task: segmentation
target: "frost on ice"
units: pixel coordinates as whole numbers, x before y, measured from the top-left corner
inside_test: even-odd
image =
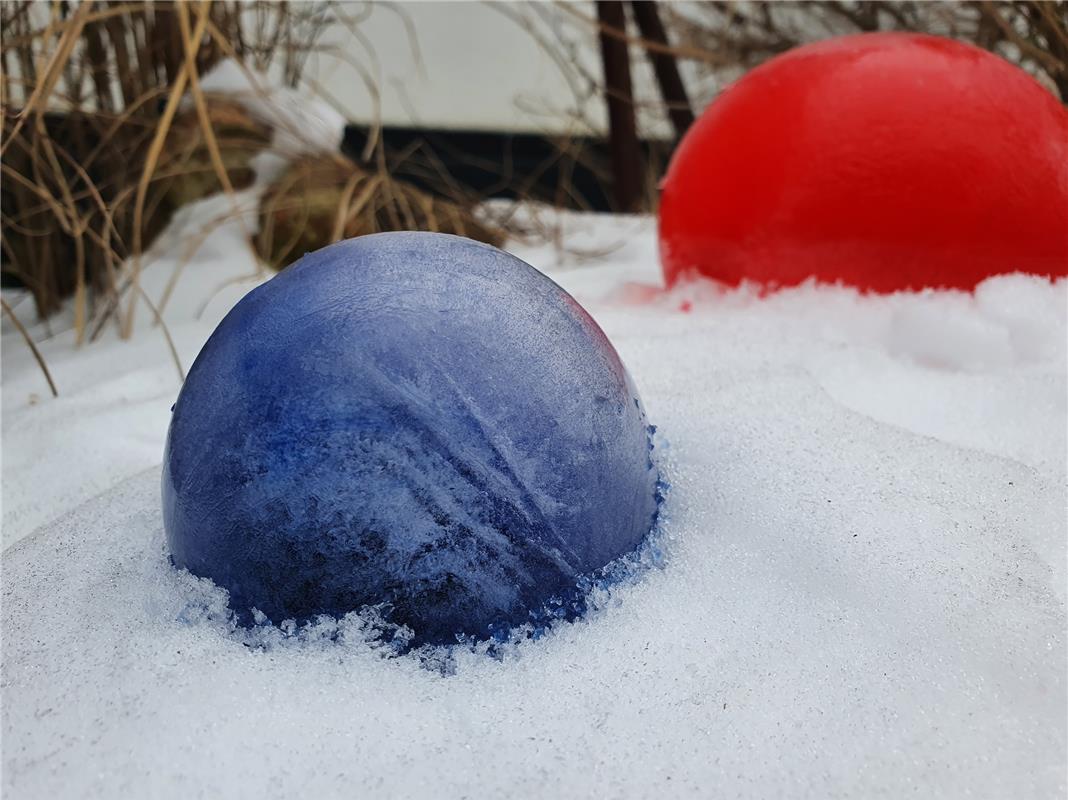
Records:
[[[388,233],[351,239],[312,253],[245,297],[221,323],[194,363],[175,406],[163,467],[163,516],[174,562],[229,589],[235,610],[246,618],[253,607],[277,623],[375,606],[387,621],[411,628],[415,642],[454,643],[458,634],[480,638],[529,621],[551,600],[570,615],[578,581],[636,548],[655,523],[658,491],[647,421],[630,377],[603,333],[571,297],[529,265],[495,248],[455,236],[427,233]]]

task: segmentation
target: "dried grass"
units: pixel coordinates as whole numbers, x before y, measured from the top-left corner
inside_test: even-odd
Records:
[[[717,53],[719,62],[695,58],[706,72],[726,69],[726,79],[802,43],[829,36],[859,32],[896,31],[932,33],[965,41],[994,52],[1027,71],[1068,104],[1068,5],[1062,0],[971,0],[967,2],[888,2],[820,0],[798,3],[741,3],[728,1],[686,6],[661,6],[678,44],[678,56],[686,59],[694,50]]]
[[[438,197],[396,179],[386,169],[368,170],[343,156],[310,156],[295,161],[265,195],[261,204],[259,233],[256,238],[257,251],[272,268],[281,268],[303,254],[344,238],[392,230],[421,230],[458,234],[496,245],[503,243],[505,235],[502,229],[479,219],[469,205]]]
[[[49,2],[24,0],[0,3],[2,79],[0,85],[3,160],[0,211],[3,275],[31,291],[39,318],[55,312],[71,296],[77,342],[95,339],[110,323],[126,338],[133,334],[136,309],[144,302],[166,339],[180,375],[183,370],[161,315],[185,263],[195,252],[194,240],[156,307],[141,289],[142,255],[179,206],[221,191],[231,196],[255,179],[249,160],[271,142],[272,130],[249,115],[239,102],[202,91],[199,77],[224,56],[245,68],[254,91],[267,96],[252,75],[279,64],[286,83],[296,87],[328,14],[357,34],[360,15],[341,11],[334,2],[290,3],[198,0],[194,2]],[[366,157],[374,157],[374,167],[362,168],[339,154],[299,161],[267,194],[261,214],[266,229],[254,241],[271,265],[282,266],[292,254],[356,233],[405,227],[455,231],[498,243],[503,235],[474,218],[467,199],[457,203],[427,194],[389,176],[377,135],[370,137]],[[6,303],[4,309],[31,347],[54,393],[52,377],[22,324]]]
[[[300,61],[290,37],[300,15],[280,4],[134,2],[106,4],[85,0],[72,8],[65,3],[7,2],[0,5],[3,30],[3,172],[2,203],[3,273],[31,290],[40,317],[55,312],[66,297],[73,295],[76,338],[84,340],[95,316],[116,314],[120,294],[130,295],[121,330],[131,333],[134,307],[142,298],[139,288],[140,256],[179,205],[221,189],[230,192],[252,180],[247,159],[269,142],[270,131],[248,118],[238,107],[204,95],[196,77],[227,52],[263,64],[276,54],[285,61],[287,74],[297,75]],[[188,86],[196,113],[180,113],[180,102]]]

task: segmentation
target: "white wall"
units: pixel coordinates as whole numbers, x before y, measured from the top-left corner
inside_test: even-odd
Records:
[[[604,132],[607,116],[600,96],[583,94],[584,74],[601,81],[600,51],[594,27],[581,20],[595,15],[593,2],[572,3],[570,12],[551,2],[402,2],[373,4],[357,29],[366,42],[358,41],[345,26],[335,23],[324,36],[324,44],[344,47],[346,56],[361,63],[381,89],[380,118],[384,124],[557,133]],[[310,61],[305,75],[322,86],[353,122],[371,122],[375,117],[375,99],[354,67],[341,58],[324,55]],[[638,95],[650,103],[650,112],[639,114],[644,134],[665,135],[669,129],[659,118],[658,99],[647,61],[635,52],[635,82]],[[422,61],[421,69],[408,32],[414,34]],[[550,44],[560,63],[538,42],[539,37]],[[354,12],[365,7],[352,5]]]

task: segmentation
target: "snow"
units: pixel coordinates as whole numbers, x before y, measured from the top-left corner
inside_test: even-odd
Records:
[[[1066,345],[1068,285],[1016,275],[990,279],[975,292],[864,297],[844,288],[803,286],[764,297],[750,286],[728,292],[703,281],[661,290],[650,219],[572,215],[563,218],[565,250],[514,243],[508,249],[547,272],[591,311],[627,364],[660,436],[658,457],[671,487],[650,565],[597,597],[589,616],[487,654],[484,648],[420,651],[400,656],[369,638],[373,621],[349,618],[298,631],[232,629],[220,591],[168,566],[159,509],[159,463],[178,378],[162,337],[145,313],[131,343],[111,332],[78,351],[61,318],[40,346],[60,389],[56,400],[6,320],[3,331],[3,792],[13,797],[552,796],[826,796],[1050,797],[1065,792]],[[185,368],[225,311],[262,278],[233,221],[211,232],[182,275],[164,313]],[[145,270],[147,292],[159,299],[190,233],[172,228]]]
[[[347,122],[344,116],[321,97],[307,90],[281,86],[268,75],[239,64],[232,59],[223,59],[200,79],[200,87],[203,92],[225,95],[242,105],[253,119],[273,129],[271,149],[278,154],[291,158],[306,154],[333,153],[339,151]],[[193,107],[191,98],[187,96],[183,100],[183,105],[187,110]]]

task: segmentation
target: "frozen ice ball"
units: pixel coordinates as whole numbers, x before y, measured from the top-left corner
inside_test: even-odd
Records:
[[[637,547],[656,519],[658,491],[646,418],[633,383],[611,344],[588,314],[556,284],[517,257],[462,237],[424,233],[390,233],[358,237],[309,254],[240,301],[216,329],[194,363],[175,406],[165,449],[162,489],[165,528],[173,562],[228,589],[232,607],[247,621],[254,607],[275,622],[377,607],[389,622],[410,626],[417,642],[445,643],[462,634],[478,637],[527,621],[555,598],[566,597],[584,576]]]
[[[659,215],[661,260],[668,285],[693,272],[730,284],[751,281],[773,287],[797,285],[811,279],[880,292],[943,286],[971,290],[990,276],[1019,271],[1044,276],[1068,275],[1068,111],[1029,74],[992,53],[958,41],[923,34],[869,33],[821,40],[783,53],[745,75],[710,104],[676,149],[663,182]]]

